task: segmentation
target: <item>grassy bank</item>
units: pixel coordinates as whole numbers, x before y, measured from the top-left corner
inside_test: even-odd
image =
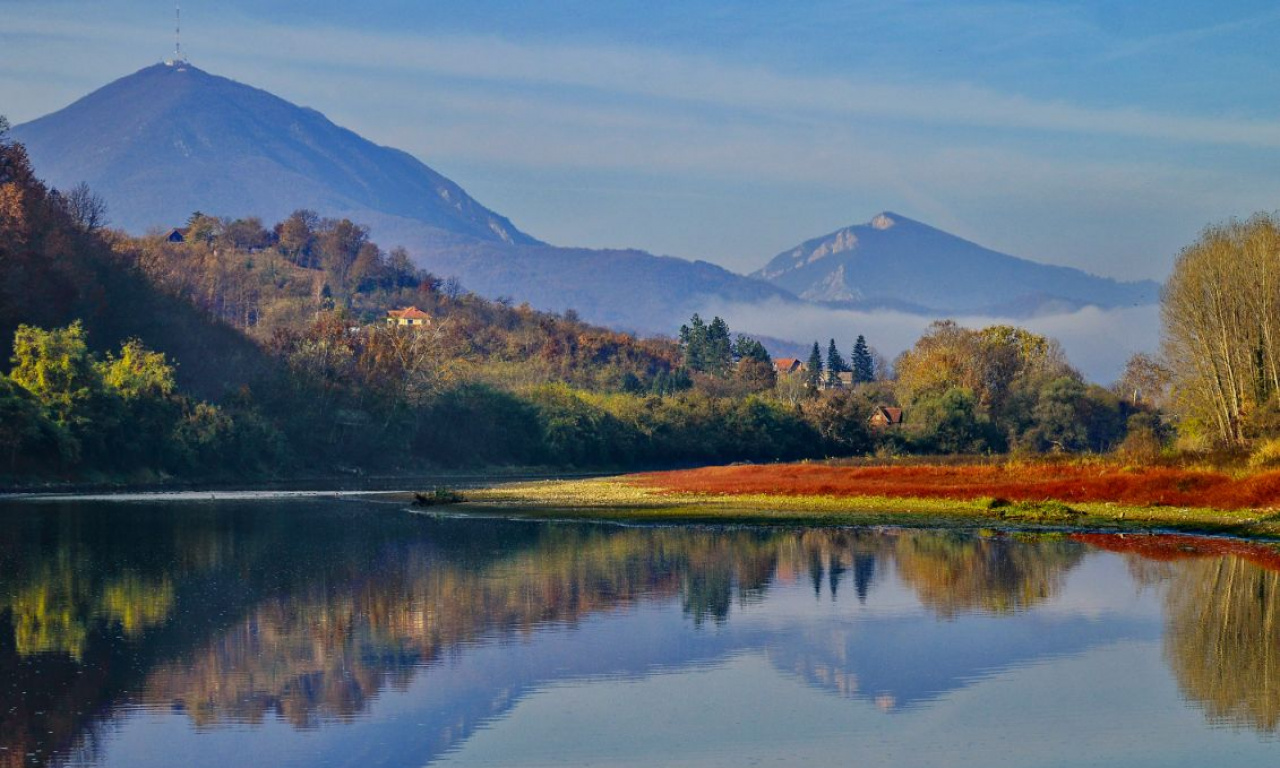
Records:
[[[466,492],[470,508],[534,517],[636,521],[866,525],[893,525],[983,528],[989,527],[1137,531],[1162,530],[1236,535],[1257,538],[1280,539],[1280,516],[1275,509],[1221,509],[1212,507],[1136,504],[1108,501],[1010,500],[990,497],[958,498],[850,493],[708,492],[665,487],[661,479],[680,473],[657,473],[609,478],[514,483]]]

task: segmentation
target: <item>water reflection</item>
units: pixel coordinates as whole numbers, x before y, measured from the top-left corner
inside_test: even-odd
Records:
[[[929,705],[995,674],[1125,641],[1155,641],[1163,629],[1142,615],[1058,607],[1068,580],[1098,545],[1126,551],[1133,587],[1164,593],[1166,656],[1180,688],[1215,720],[1275,731],[1280,710],[1275,623],[1277,574],[1242,553],[1184,552],[1173,560],[1133,551],[1132,541],[1055,536],[1021,537],[911,531],[648,528],[424,518],[391,506],[357,501],[290,501],[121,506],[72,504],[0,508],[0,766],[143,761],[107,735],[139,710],[185,721],[196,735],[255,725],[240,738],[285,743],[274,723],[325,736],[334,763],[421,765],[443,756],[534,692],[561,681],[643,677],[657,670],[686,669],[754,653],[812,689],[898,713]],[[371,758],[359,743],[361,723],[413,723],[389,737],[396,747]],[[283,747],[278,763],[315,761]]]

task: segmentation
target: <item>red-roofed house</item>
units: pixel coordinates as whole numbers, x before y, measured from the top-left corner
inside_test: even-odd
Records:
[[[415,327],[429,325],[432,319],[429,314],[413,306],[403,309],[387,311],[387,321],[389,325],[408,326]]]
[[[794,358],[777,358],[774,362],[775,373],[788,374],[800,371],[806,366],[801,360]]]

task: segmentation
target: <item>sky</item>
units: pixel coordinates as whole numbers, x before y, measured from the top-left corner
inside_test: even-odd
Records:
[[[641,248],[750,272],[797,243],[891,210],[1014,255],[1124,279],[1165,277],[1176,255],[1208,223],[1278,208],[1280,176],[1280,8],[1268,2],[877,2],[810,0],[776,3],[704,0],[524,1],[367,0],[360,3],[223,0],[183,4],[183,53],[196,65],[311,107],[376,142],[408,150],[531,234],[560,245]],[[17,124],[59,108],[101,85],[172,55],[173,5],[133,0],[0,0],[0,112]]]

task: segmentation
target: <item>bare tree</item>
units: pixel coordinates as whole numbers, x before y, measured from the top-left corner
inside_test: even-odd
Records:
[[[63,196],[67,212],[75,223],[83,230],[87,232],[93,232],[103,227],[108,223],[106,203],[100,196],[93,192],[83,180]]]

